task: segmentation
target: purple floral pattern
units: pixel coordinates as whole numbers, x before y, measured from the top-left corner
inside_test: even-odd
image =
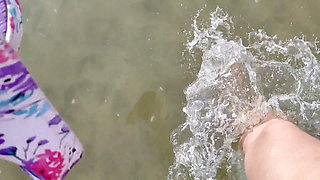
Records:
[[[82,156],[83,149],[78,139],[63,119],[62,119],[33,79],[20,59],[17,54],[22,34],[22,23],[21,8],[17,0],[3,0],[6,2],[8,14],[6,35],[4,39],[0,39],[0,159],[4,159],[16,163],[29,175],[40,180],[58,180],[62,179],[69,173],[71,168],[79,161]]]

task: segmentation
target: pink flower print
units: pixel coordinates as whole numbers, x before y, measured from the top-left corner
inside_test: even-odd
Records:
[[[5,56],[5,53],[4,55],[3,50],[0,50],[0,64],[3,63],[7,62],[9,59],[9,57]]]
[[[16,54],[13,49],[7,44],[6,43],[3,47],[3,49],[0,49],[0,64],[3,63],[8,62],[6,61],[10,60],[11,57],[12,59],[13,60],[17,60],[18,58],[17,52]]]
[[[15,0],[16,3],[19,7],[20,12],[22,12],[22,9],[19,1],[17,0]]]
[[[14,17],[10,17],[10,26],[13,32],[15,30],[15,26]]]
[[[60,178],[64,165],[64,159],[60,152],[56,151],[52,151],[48,149],[44,151],[46,152],[45,153],[37,155],[35,159],[32,159],[23,163],[26,165],[22,167],[22,168],[30,173],[35,176],[41,179],[42,180],[57,180]]]
[[[8,49],[10,49],[8,44],[5,44],[3,47],[3,49],[0,49],[0,63],[3,63],[8,61],[9,60],[9,56],[8,58],[7,53]]]

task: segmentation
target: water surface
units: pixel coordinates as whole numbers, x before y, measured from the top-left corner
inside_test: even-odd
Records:
[[[189,35],[183,32],[193,31],[191,25],[195,15],[199,9],[204,9],[201,15],[204,24],[218,5],[231,16],[238,27],[244,27],[236,32],[240,37],[253,28],[263,28],[268,34],[275,35],[284,40],[303,34],[309,37],[320,37],[320,16],[318,12],[320,2],[314,1],[284,0],[280,2],[275,0],[260,0],[256,2],[252,0],[237,1],[233,0],[210,1],[198,0],[133,0],[129,1],[115,0],[73,0],[27,1],[23,0],[22,4],[25,17],[25,33],[21,49],[21,55],[30,71],[56,107],[82,141],[86,150],[84,158],[75,168],[67,179],[130,179],[135,180],[146,179],[167,179],[169,166],[175,161],[169,134],[180,124],[186,121],[186,115],[181,111],[186,104],[184,89],[196,79],[202,59],[190,62],[191,57],[182,54],[185,50]],[[15,166],[2,161],[0,179],[28,179],[25,175]]]

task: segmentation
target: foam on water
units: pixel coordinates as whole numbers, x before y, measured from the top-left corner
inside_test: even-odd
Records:
[[[247,33],[247,37],[237,37],[233,32],[237,31],[231,19],[222,9],[218,8],[211,14],[210,25],[197,25],[198,14],[194,19],[193,28],[193,37],[187,44],[187,50],[192,56],[197,51],[201,51],[201,67],[196,80],[185,89],[187,103],[183,110],[186,115],[186,121],[171,133],[171,138],[175,159],[169,170],[168,179],[216,179],[220,176],[224,179],[239,179],[243,175],[241,155],[238,146],[239,137],[247,130],[266,116],[284,116],[317,137],[320,132],[320,64],[318,59],[320,52],[317,46],[317,41],[311,42],[306,40],[302,37],[297,37],[284,41],[279,40],[276,36],[270,36],[262,30],[258,30]]]

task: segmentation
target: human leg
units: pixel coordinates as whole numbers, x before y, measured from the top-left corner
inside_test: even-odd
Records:
[[[320,141],[301,130],[291,122],[280,119],[272,119],[256,127],[248,134],[244,137],[243,144],[243,149],[245,156],[244,160],[246,175],[249,180],[281,180],[320,179]]]

